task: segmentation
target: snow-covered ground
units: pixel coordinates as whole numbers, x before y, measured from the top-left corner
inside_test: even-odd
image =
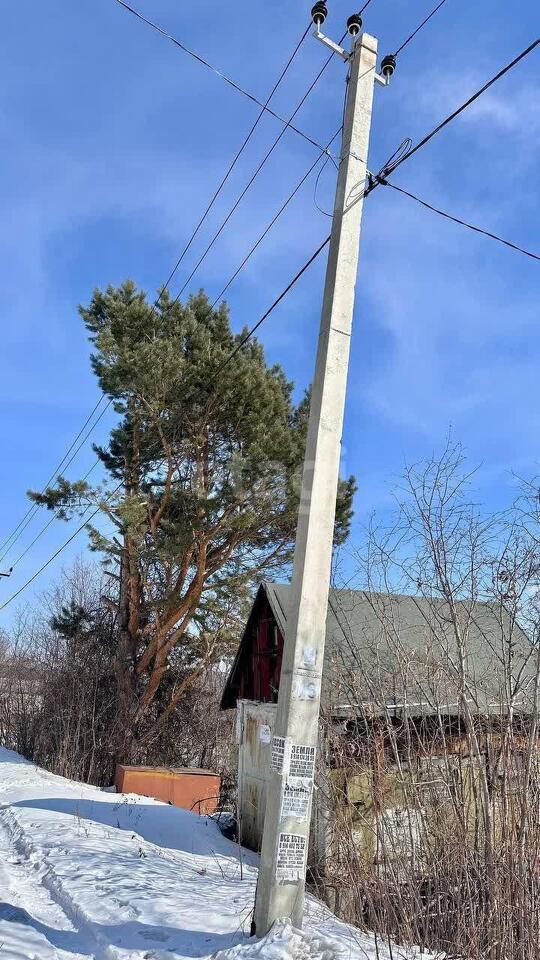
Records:
[[[213,821],[142,797],[114,794],[51,775],[0,747],[0,959],[5,960],[176,960],[209,956],[221,960],[367,960],[390,960],[388,949],[340,922],[324,906],[310,899],[303,934],[281,922],[262,940],[248,938],[256,877],[257,856],[245,850],[240,861],[238,846],[224,838]],[[392,957],[397,960],[401,953],[394,947]]]

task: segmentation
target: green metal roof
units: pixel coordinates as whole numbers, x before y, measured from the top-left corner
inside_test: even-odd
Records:
[[[448,604],[441,599],[362,591],[330,589],[323,674],[322,705],[346,713],[352,706],[364,712],[379,713],[383,710],[415,714],[458,713],[460,682],[460,648],[463,654],[465,695],[474,714],[504,714],[511,699],[516,713],[531,712],[538,653],[516,621],[512,619],[503,605],[467,600],[456,602],[454,618]],[[262,582],[223,696],[223,705],[232,707],[240,671],[247,668],[247,632],[261,592],[267,597],[281,633],[285,636],[290,593],[289,585]]]

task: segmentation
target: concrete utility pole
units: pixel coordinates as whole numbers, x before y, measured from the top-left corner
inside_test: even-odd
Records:
[[[350,73],[334,210],[312,396],[292,578],[291,604],[289,609],[268,784],[267,801],[254,919],[255,934],[264,936],[277,918],[290,918],[297,927],[302,923],[316,745],[317,741],[326,623],[341,442],[363,202],[375,79],[386,86],[396,63],[391,56],[382,61],[383,77],[376,75],[377,40],[366,34],[359,35],[361,20],[356,14],[349,18],[348,27],[354,46],[350,54],[319,32],[327,13],[323,2],[319,1],[312,10],[316,36],[347,61]]]

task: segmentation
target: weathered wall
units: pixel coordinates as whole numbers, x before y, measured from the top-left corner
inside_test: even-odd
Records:
[[[473,760],[456,747],[445,756],[429,755],[410,762],[402,760],[398,766],[381,756],[372,768],[362,768],[361,763],[334,768],[318,765],[316,786],[313,801],[309,864],[316,871],[333,872],[328,867],[331,860],[338,871],[348,837],[366,863],[381,866],[391,863],[395,872],[399,863],[405,869],[414,860],[418,866],[423,865],[427,850],[432,857],[453,841],[457,816],[462,819],[466,834],[477,835],[482,817],[477,805],[479,777]],[[240,826],[242,843],[259,852],[262,838],[266,801],[267,772],[270,760],[271,740],[277,705],[241,700],[238,707],[237,736],[239,747],[238,780]],[[497,799],[493,797],[493,819],[497,825]]]
[[[277,705],[268,703],[256,703],[246,700],[238,700],[237,735],[239,752],[238,767],[238,793],[241,842],[253,850],[259,851],[262,838],[266,800],[266,777],[270,761],[271,740]]]
[[[270,761],[271,741],[277,708],[276,704],[239,700],[237,716],[238,766],[238,796],[240,831],[243,844],[256,851],[260,850],[263,832],[266,802],[267,774]],[[327,789],[320,791],[316,789],[313,798],[310,841],[308,863],[312,867],[326,858],[328,837],[328,812],[326,808]]]

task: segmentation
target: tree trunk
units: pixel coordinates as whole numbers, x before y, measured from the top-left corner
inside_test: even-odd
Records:
[[[132,763],[133,755],[134,730],[133,726],[136,700],[135,682],[136,678],[134,655],[136,640],[130,631],[130,576],[127,537],[125,539],[121,557],[119,605],[119,641],[116,662],[117,696],[115,728],[113,732],[113,741],[115,745],[115,763]]]

